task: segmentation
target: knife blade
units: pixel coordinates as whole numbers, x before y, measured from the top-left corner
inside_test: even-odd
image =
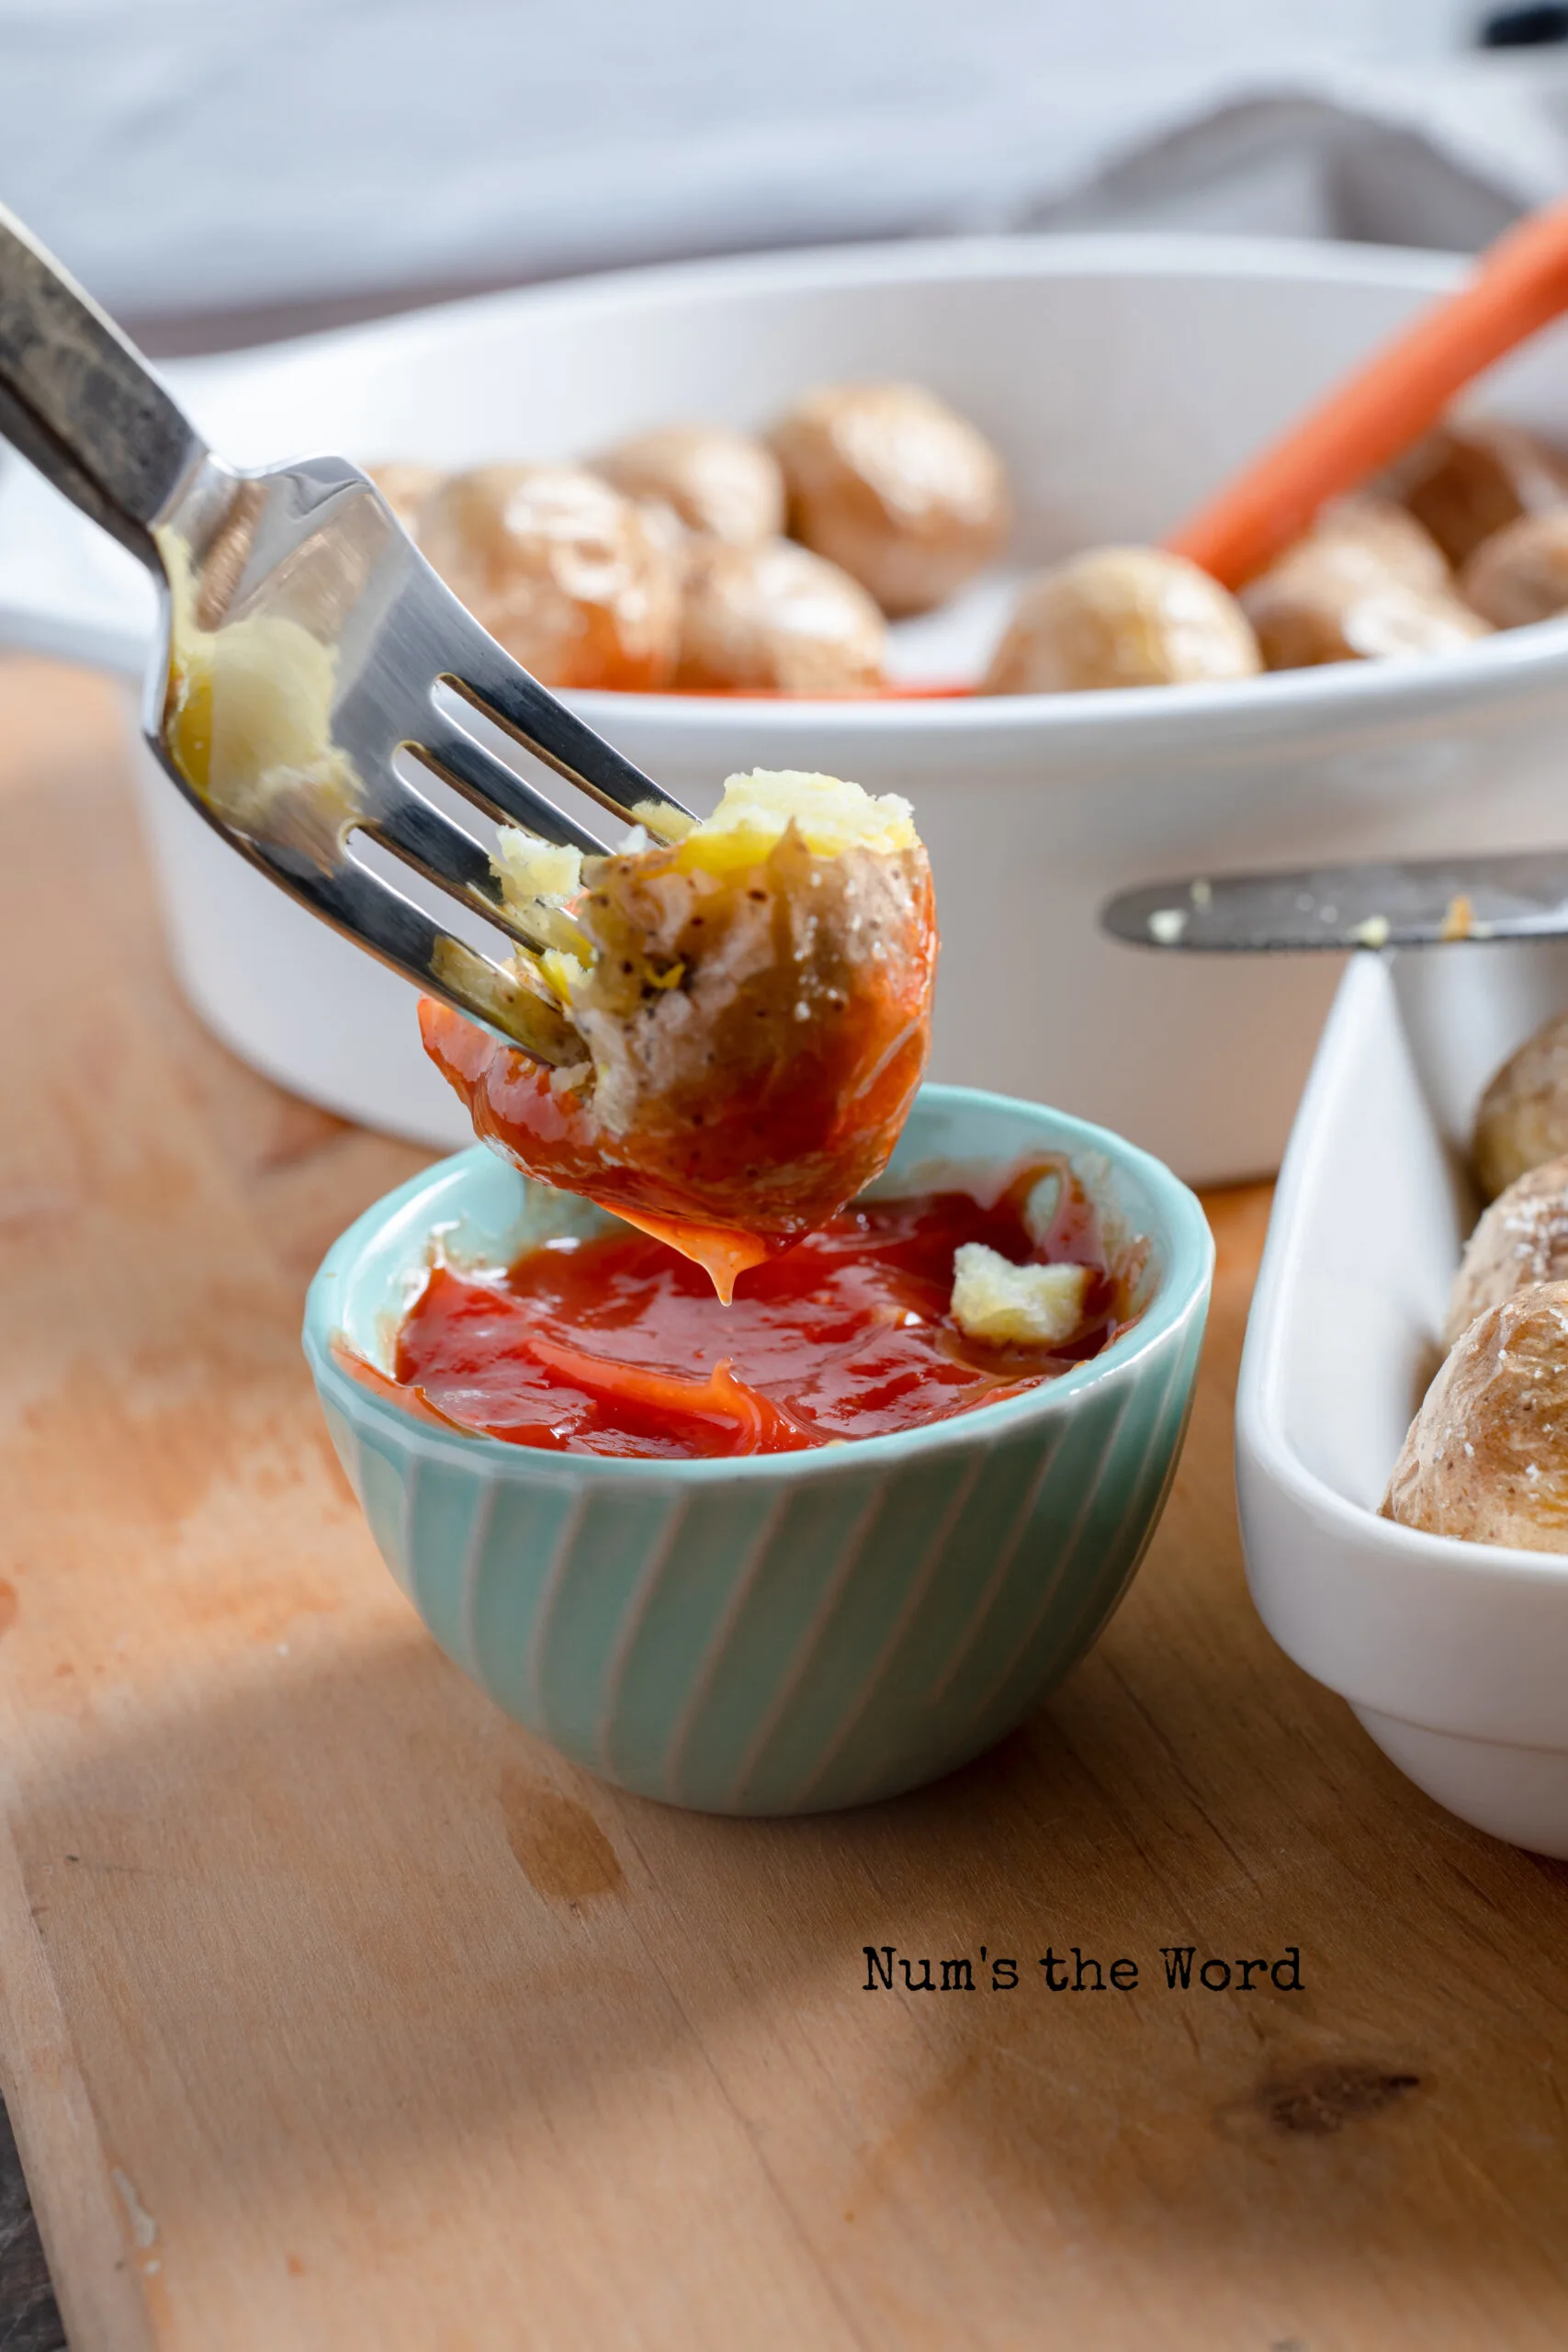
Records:
[[[1146,884],[1114,895],[1100,910],[1100,925],[1109,934],[1131,945],[1190,953],[1268,953],[1425,946],[1461,941],[1568,937],[1568,850],[1553,849],[1494,855],[1347,865],[1285,871],[1184,877]]]

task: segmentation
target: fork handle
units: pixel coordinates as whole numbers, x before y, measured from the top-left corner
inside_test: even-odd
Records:
[[[60,491],[155,571],[162,571],[151,527],[207,450],[194,429],[127,338],[8,210],[0,205],[0,431]]]

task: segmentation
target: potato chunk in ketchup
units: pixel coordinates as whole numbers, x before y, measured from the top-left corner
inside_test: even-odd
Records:
[[[477,1132],[530,1175],[595,1200],[698,1259],[727,1299],[737,1273],[823,1225],[886,1166],[926,1066],[937,938],[929,865],[905,801],[819,775],[761,773],[729,779],[718,812],[679,841],[576,864],[514,835],[504,836],[498,869],[521,914],[561,943],[541,966],[582,1044],[581,1062],[551,1070],[427,999],[420,1009],[424,1046],[469,1107]]]

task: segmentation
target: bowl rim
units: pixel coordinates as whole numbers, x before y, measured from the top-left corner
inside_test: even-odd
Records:
[[[1172,1239],[1152,1298],[1134,1327],[1100,1354],[1031,1393],[897,1432],[797,1452],[715,1458],[619,1457],[530,1448],[490,1436],[423,1422],[389,1403],[341,1368],[330,1346],[340,1327],[334,1301],[385,1227],[428,1193],[461,1184],[466,1171],[502,1159],[482,1142],[441,1159],[372,1204],[329,1248],[309,1286],[302,1333],[303,1350],[319,1393],[355,1420],[394,1434],[400,1442],[494,1475],[530,1483],[556,1477],[563,1483],[719,1485],[732,1480],[793,1483],[893,1467],[915,1456],[971,1449],[1071,1410],[1075,1399],[1118,1377],[1135,1377],[1141,1363],[1196,1314],[1206,1315],[1214,1260],[1213,1237],[1197,1195],[1160,1160],[1109,1130],[1045,1105],[965,1087],[926,1084],[918,1098],[940,1108],[1024,1112],[1046,1117],[1055,1127],[1054,1147],[1075,1156],[1100,1155],[1117,1172],[1132,1175],[1158,1203]]]

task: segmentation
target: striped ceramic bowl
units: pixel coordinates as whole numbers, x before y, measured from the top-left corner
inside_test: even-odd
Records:
[[[303,1342],[336,1449],[390,1569],[444,1650],[511,1715],[611,1782],[685,1806],[732,1814],[784,1814],[842,1807],[904,1791],[963,1763],[1015,1726],[1089,1649],[1127,1588],[1156,1523],[1184,1435],[1207,1305],[1213,1250],[1199,1203],[1162,1165],[1108,1133],[1046,1109],[962,1089],[926,1087],[878,1192],[917,1189],[947,1169],[1010,1165],[1041,1149],[1068,1155],[1113,1224],[1151,1242],[1140,1321],[1108,1351],[1035,1392],[912,1431],[806,1453],[725,1461],[642,1462],[535,1451],[416,1421],[342,1371],[330,1348],[336,1333],[381,1365],[435,1230],[455,1260],[504,1264],[534,1240],[602,1222],[598,1211],[525,1180],[481,1146],[441,1163],[369,1209],[330,1250],[309,1294]]]

